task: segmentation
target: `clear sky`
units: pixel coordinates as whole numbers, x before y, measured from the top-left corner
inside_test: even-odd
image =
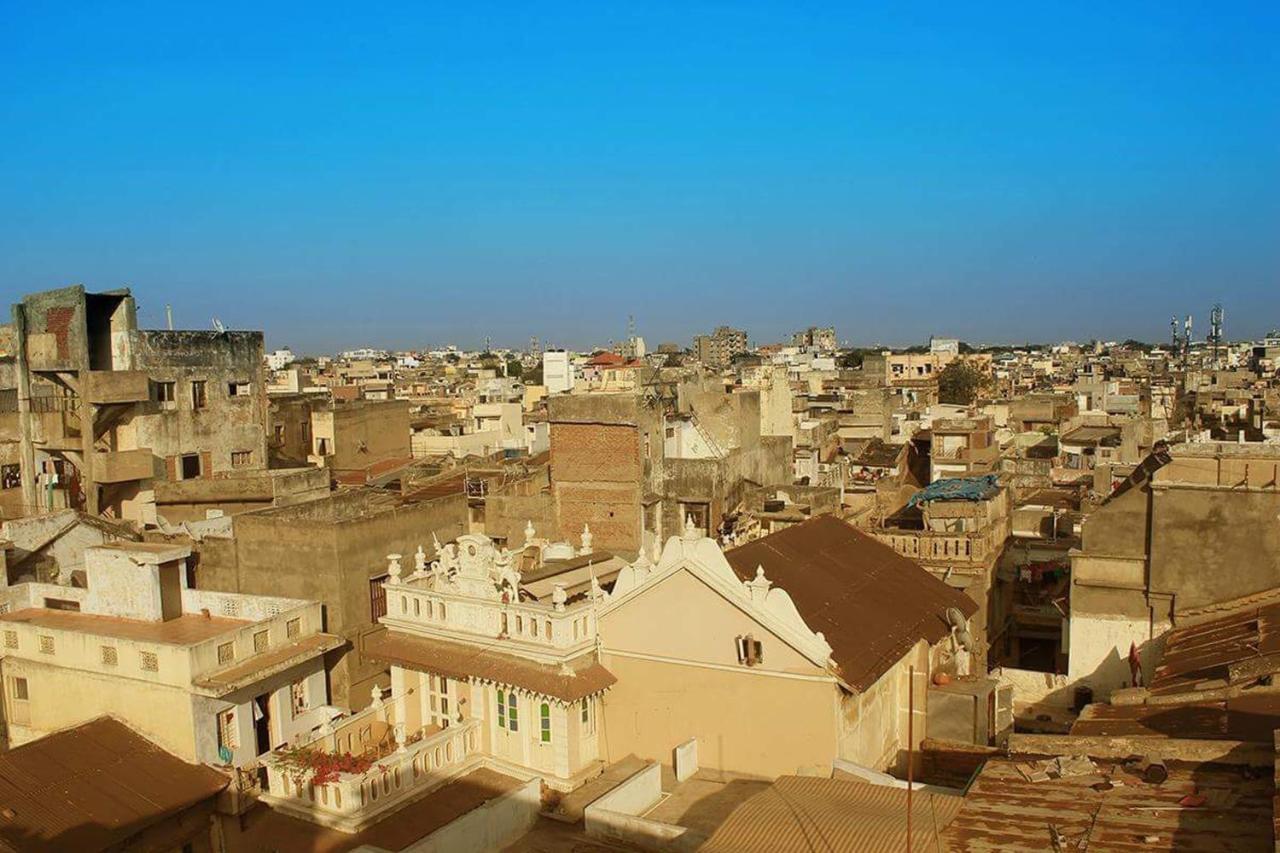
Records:
[[[652,346],[728,322],[767,342],[809,324],[833,325],[851,342],[914,343],[934,333],[976,341],[1167,337],[1169,315],[1194,313],[1199,333],[1215,300],[1225,303],[1229,337],[1255,336],[1280,321],[1280,3],[746,3],[425,4],[39,3],[0,0],[0,298],[79,281],[92,289],[132,286],[145,324],[159,326],[170,302],[180,326],[206,329],[215,314],[230,327],[265,328],[269,344],[316,352],[357,345],[522,344],[535,334],[545,343],[581,346],[623,337],[629,313]]]

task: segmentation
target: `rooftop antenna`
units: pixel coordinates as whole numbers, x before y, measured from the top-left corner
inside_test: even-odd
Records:
[[[1183,353],[1183,366],[1186,367],[1188,362],[1192,338],[1193,320],[1192,315],[1188,314],[1185,319],[1184,326]]]
[[[636,336],[636,331],[634,319],[634,314],[628,314],[628,322],[627,331],[629,340],[634,340]]]
[[[169,331],[174,331],[172,309],[170,304],[165,304],[165,311],[167,323],[167,327]]]
[[[488,336],[486,336],[485,341],[485,353],[491,353],[491,338]]]
[[[216,316],[212,318],[212,324],[217,333],[221,334],[225,334],[227,330],[224,324]]]
[[[1178,318],[1175,316],[1170,318],[1172,352],[1176,357],[1180,350],[1179,325]]]
[[[1213,364],[1216,369],[1219,365],[1219,348],[1221,344],[1224,316],[1223,306],[1217,302],[1212,308],[1210,316],[1210,337],[1212,348],[1212,354]]]

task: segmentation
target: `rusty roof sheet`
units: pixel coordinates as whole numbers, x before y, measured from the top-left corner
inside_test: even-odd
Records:
[[[298,640],[277,646],[255,654],[246,659],[207,673],[193,680],[195,685],[221,694],[237,689],[250,681],[256,681],[291,667],[343,645],[347,642],[341,637],[324,633],[316,633]]]
[[[526,659],[479,646],[409,635],[398,631],[382,630],[365,638],[363,650],[366,657],[462,680],[473,678],[511,686],[570,702],[601,692],[616,683],[616,677],[590,654],[571,662],[569,674],[562,672],[560,667],[538,664]]]
[[[1280,729],[1280,694],[1266,693],[1233,697],[1225,700],[1166,704],[1117,705],[1095,704],[1087,706],[1071,729],[1071,735],[1114,737],[1158,736],[1210,740],[1224,740],[1272,743],[1276,729]]]
[[[47,851],[100,850],[116,844],[147,827],[218,795],[230,780],[208,767],[186,763],[166,752],[115,719],[103,717],[0,754],[0,848],[35,853]]]
[[[773,583],[787,592],[811,630],[823,632],[845,682],[862,691],[868,688],[904,656],[918,640],[934,644],[949,634],[944,612],[954,606],[967,617],[977,613],[977,604],[962,592],[948,586],[912,560],[833,516],[821,516],[727,551],[725,555],[737,575],[745,581],[754,577],[758,565]]]
[[[1272,850],[1272,800],[1275,785],[1270,775],[1247,779],[1237,766],[1167,763],[1168,779],[1160,785],[1149,784],[1116,762],[1095,761],[1099,774],[1029,782],[1017,768],[1018,759],[990,758],[965,796],[963,807],[943,833],[944,850],[957,851],[1053,851],[1052,827],[1062,834],[1062,850],[1174,850],[1186,852],[1213,851],[1248,853]],[[1199,808],[1182,808],[1178,802],[1193,791],[1205,796],[1206,804]],[[1105,778],[1115,786],[1107,790],[1095,790]]]
[[[1164,652],[1151,681],[1150,690],[1153,695],[1164,696],[1251,682],[1264,675],[1280,671],[1280,603],[1242,608],[1223,616],[1171,631],[1167,634]]]
[[[784,776],[737,807],[698,850],[708,853],[807,853],[817,850],[879,853],[889,850],[941,851],[940,832],[961,809],[963,801],[960,797],[913,791],[911,845],[907,844],[906,789],[831,778]]]

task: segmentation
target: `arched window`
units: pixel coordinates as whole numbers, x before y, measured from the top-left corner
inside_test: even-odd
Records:
[[[518,731],[518,717],[517,698],[515,692],[510,692],[507,697],[508,701],[507,705],[508,715],[508,727],[510,731],[514,732]]]
[[[551,743],[551,722],[550,707],[548,703],[542,703],[540,707],[540,738],[543,743]]]
[[[504,691],[498,689],[497,694],[497,722],[499,729],[506,728],[506,711]]]

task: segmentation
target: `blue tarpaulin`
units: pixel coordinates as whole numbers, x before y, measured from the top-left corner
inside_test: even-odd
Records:
[[[973,477],[941,479],[932,483],[912,496],[907,505],[912,507],[932,500],[960,500],[977,501],[990,498],[999,492],[998,476],[994,473]]]

